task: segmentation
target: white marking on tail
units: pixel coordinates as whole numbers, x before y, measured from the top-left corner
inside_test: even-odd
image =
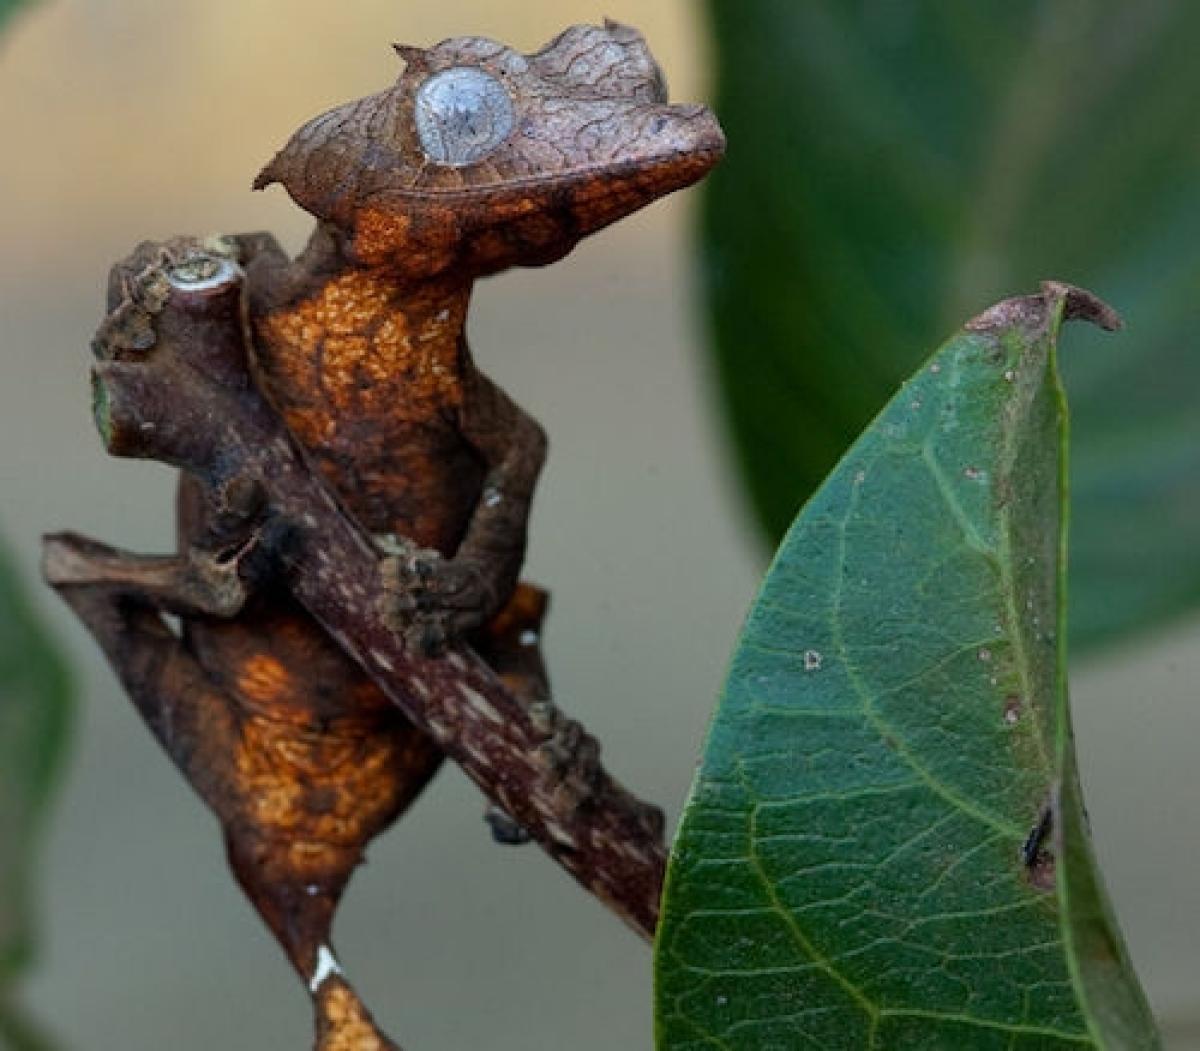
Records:
[[[330,977],[342,974],[342,969],[329,947],[323,945],[319,948],[316,968],[309,984],[310,992],[315,994]]]

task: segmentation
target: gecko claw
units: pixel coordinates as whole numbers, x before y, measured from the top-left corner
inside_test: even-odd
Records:
[[[493,840],[498,844],[508,846],[519,846],[527,844],[533,840],[531,834],[504,810],[493,804],[486,809],[484,816],[484,822],[489,826]]]

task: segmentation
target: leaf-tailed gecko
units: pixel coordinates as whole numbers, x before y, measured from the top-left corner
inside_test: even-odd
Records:
[[[247,320],[257,380],[311,460],[350,512],[385,546],[395,625],[413,644],[433,653],[450,638],[467,637],[518,697],[535,704],[549,698],[537,640],[546,594],[519,581],[530,502],[547,447],[542,428],[475,366],[463,332],[473,282],[510,267],[544,265],[566,255],[582,238],[705,175],[724,153],[723,133],[706,107],[669,105],[662,73],[636,30],[608,23],[573,27],[532,55],[477,37],[454,38],[429,49],[397,47],[405,68],[394,87],[321,115],[302,127],[259,176],[256,187],[279,183],[318,223],[306,250],[291,261],[268,234],[236,235],[218,249],[245,270]],[[424,787],[442,759],[437,746],[412,726],[281,587],[265,584],[244,599],[233,582],[244,550],[202,567],[192,553],[212,549],[254,516],[254,493],[234,494],[217,516],[185,475],[179,491],[180,557],[147,564],[108,551],[80,548],[48,573],[97,636],[159,739],[219,817],[234,873],[313,992],[322,1049],[391,1047],[341,976],[329,945],[336,904],[368,841],[393,822]],[[104,340],[129,339],[156,246],[146,245],[113,270]],[[519,839],[519,832],[494,815],[499,836]],[[161,617],[164,610],[181,616],[177,635]]]

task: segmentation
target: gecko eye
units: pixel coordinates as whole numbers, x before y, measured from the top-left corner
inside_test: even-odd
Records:
[[[184,292],[208,292],[223,288],[240,280],[243,272],[231,259],[209,254],[194,254],[169,268],[167,272],[168,282],[175,288]]]
[[[427,79],[416,94],[415,123],[422,147],[431,160],[440,164],[458,167],[469,165],[483,158],[507,138],[515,125],[514,107],[508,92],[496,78],[476,68],[458,67],[443,71]]]

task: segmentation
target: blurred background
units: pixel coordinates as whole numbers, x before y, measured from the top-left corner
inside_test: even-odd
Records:
[[[1135,555],[1116,583],[1089,576],[1072,691],[1081,762],[1099,856],[1139,972],[1174,1048],[1200,1047],[1200,821],[1193,752],[1199,738],[1200,620],[1195,615],[1195,531],[1197,398],[1184,332],[1200,301],[1197,188],[1195,33],[1182,3],[1092,4],[713,3],[710,15],[696,2],[441,0],[163,4],[147,0],[46,0],[15,12],[0,39],[0,355],[0,526],[33,611],[64,651],[77,688],[68,757],[36,856],[37,965],[20,987],[21,1004],[67,1049],[297,1048],[311,1039],[306,995],[228,876],[213,822],[144,730],[87,636],[36,582],[39,534],[68,526],[140,551],[170,548],[173,480],[166,468],[104,457],[88,414],[87,343],[100,317],[106,268],[141,238],[267,228],[296,251],[310,224],[280,190],[251,194],[251,178],[297,125],[332,104],[380,89],[397,74],[392,40],[423,44],[471,31],[533,50],[567,24],[612,16],[642,28],[680,100],[719,96],[733,145],[703,226],[717,243],[698,267],[697,194],[671,199],[587,243],[562,265],[488,280],[477,292],[470,328],[478,361],[548,427],[553,451],[535,509],[527,575],[555,591],[546,644],[558,699],[602,740],[613,772],[677,816],[730,649],[770,550],[764,540],[903,374],[966,316],[1044,276],[1093,281],[1131,320],[1121,340],[1068,349],[1101,365],[1068,377],[1080,399],[1076,432],[1104,430],[1105,444],[1080,449],[1076,522],[1116,521],[1115,508],[1136,506],[1141,518],[1086,538],[1080,553]],[[534,850],[500,850],[489,841],[477,791],[448,768],[402,824],[375,844],[343,903],[337,934],[341,959],[384,1028],[415,1049],[641,1048],[650,1046],[650,956],[645,947]],[[1126,22],[1103,30],[1105,83],[1057,65],[1106,9],[1124,6]],[[759,367],[790,408],[756,418],[763,392],[737,385]],[[1003,115],[985,143],[971,136],[970,105]],[[10,776],[30,755],[0,751],[0,790],[13,794]],[[786,332],[763,323],[762,295],[791,326]],[[1122,219],[1104,238],[1083,221],[1098,214]],[[789,439],[818,451],[805,463],[788,460]],[[9,631],[9,646],[33,655],[36,641]],[[1141,201],[1141,213],[1113,199],[1110,184]],[[754,31],[754,11],[790,32]],[[1083,157],[1070,185],[1049,178]],[[950,96],[936,78],[954,75],[965,85]],[[974,215],[961,231],[940,209]],[[958,246],[934,251],[930,229]]]

